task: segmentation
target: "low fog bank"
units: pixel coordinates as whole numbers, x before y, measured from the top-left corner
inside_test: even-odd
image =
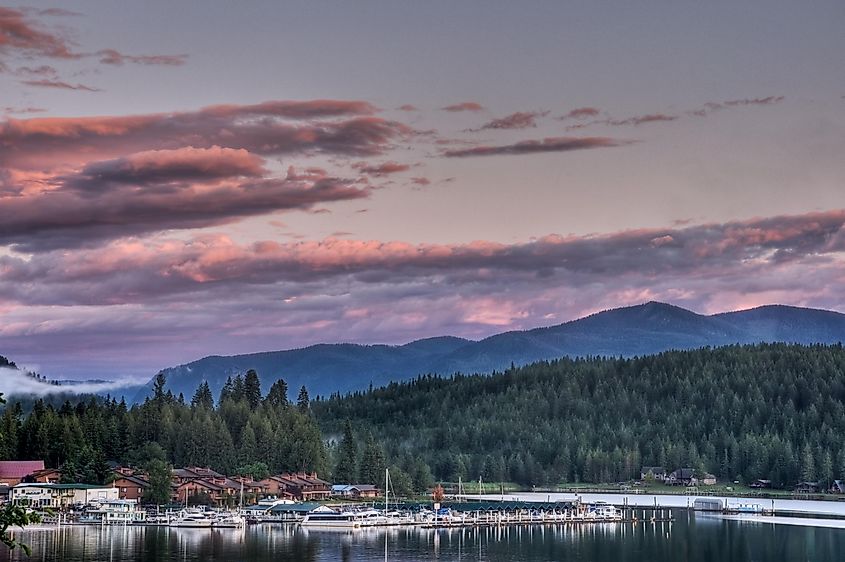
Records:
[[[129,381],[99,382],[85,382],[56,385],[45,379],[38,379],[21,370],[5,367],[0,367],[0,391],[5,397],[16,396],[43,396],[61,394],[100,394],[109,393],[136,385],[138,383]]]

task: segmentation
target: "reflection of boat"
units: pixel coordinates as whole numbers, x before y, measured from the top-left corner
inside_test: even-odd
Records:
[[[170,527],[185,528],[211,528],[213,520],[209,513],[198,509],[187,509],[178,513],[176,517],[171,519],[169,525]]]

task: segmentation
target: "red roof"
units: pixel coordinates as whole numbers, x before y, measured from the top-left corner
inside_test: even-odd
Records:
[[[13,479],[19,479],[39,470],[44,470],[45,467],[43,459],[36,461],[0,461],[0,478]]]

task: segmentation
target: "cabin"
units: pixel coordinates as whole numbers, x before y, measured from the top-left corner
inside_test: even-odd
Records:
[[[43,460],[25,461],[9,460],[11,461],[0,461],[0,484],[5,484],[12,487],[24,481],[26,477],[35,472],[42,471],[46,468]]]
[[[772,483],[771,480],[763,479],[757,479],[750,483],[748,487],[755,489],[768,489],[772,487]]]
[[[306,501],[313,501],[327,499],[332,495],[331,484],[317,477],[316,473],[285,473],[267,478],[260,483],[264,486],[264,494]]]
[[[370,484],[344,484],[342,485],[333,485],[331,488],[331,494],[333,497],[354,498],[372,498],[380,496],[380,491],[378,487]]]
[[[709,473],[705,473],[700,480],[703,485],[708,485],[706,486],[714,485],[718,482],[715,475]]]
[[[679,468],[670,473],[666,479],[666,483],[673,486],[685,486],[690,487],[694,486],[698,483],[698,479],[696,478],[694,469],[690,468]]]
[[[150,485],[146,479],[136,475],[116,472],[112,485],[118,489],[119,497],[120,500],[132,500],[138,502],[142,501],[145,491]]]
[[[845,480],[834,480],[830,488],[830,493],[837,494],[845,494]]]
[[[36,471],[26,476],[23,481],[31,483],[60,483],[63,475],[60,469],[47,468],[45,469]]]
[[[262,494],[266,497],[271,497],[291,500],[295,499],[294,492],[288,489],[289,483],[278,476],[271,476],[259,482],[262,489]]]
[[[658,481],[664,482],[667,477],[664,467],[658,466],[644,466],[641,470],[640,480],[644,480],[651,479]]]
[[[222,502],[223,491],[221,487],[209,481],[201,479],[195,479],[186,481],[182,483],[174,485],[172,493],[172,500],[176,503],[183,504],[190,503],[190,498],[204,494],[210,499],[212,503],[217,504]]]
[[[795,488],[795,493],[802,494],[812,494],[819,493],[821,487],[819,482],[804,481],[799,483]]]

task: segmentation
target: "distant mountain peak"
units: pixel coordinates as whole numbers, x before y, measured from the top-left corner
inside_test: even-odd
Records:
[[[186,396],[192,395],[200,381],[207,380],[216,396],[227,376],[253,368],[258,372],[265,390],[277,379],[284,378],[293,390],[305,385],[313,396],[367,389],[370,383],[377,386],[426,374],[485,373],[538,361],[577,356],[620,356],[649,355],[669,350],[767,342],[816,343],[827,344],[845,342],[845,315],[835,312],[780,305],[769,305],[748,310],[710,315],[703,315],[673,304],[657,301],[648,302],[604,311],[558,325],[522,331],[505,332],[476,341],[449,336],[432,337],[400,345],[320,344],[298,349],[265,352],[229,357],[210,356],[188,364],[164,370],[169,388]]]

